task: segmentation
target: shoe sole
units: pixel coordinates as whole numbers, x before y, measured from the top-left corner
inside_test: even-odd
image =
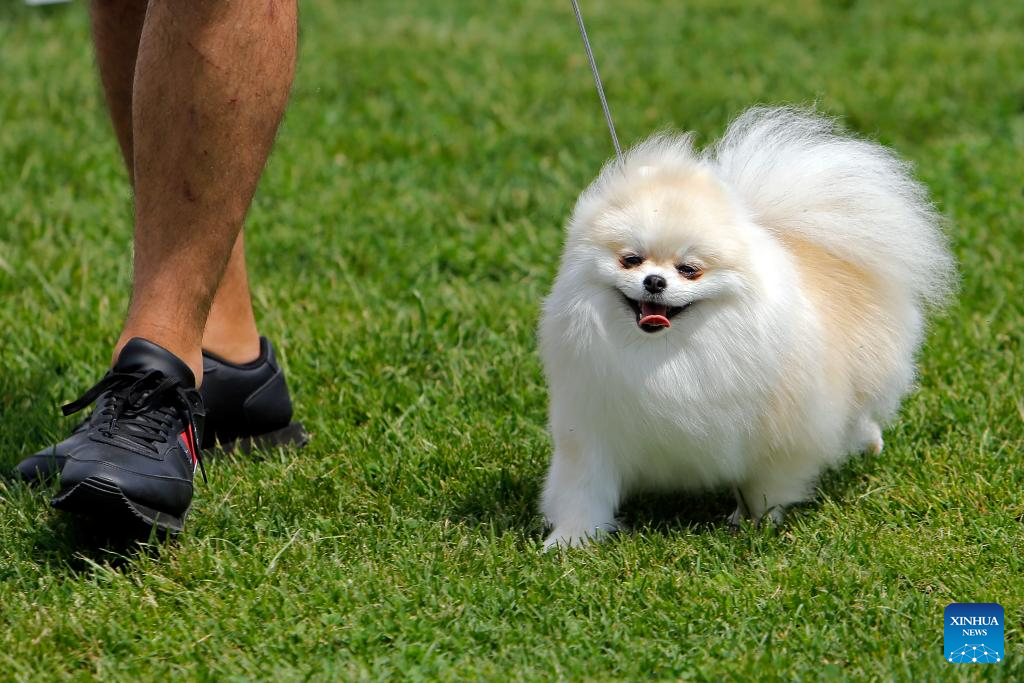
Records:
[[[246,455],[258,450],[279,447],[290,447],[301,448],[308,444],[309,436],[301,422],[296,421],[281,429],[257,436],[245,437],[204,449],[203,454],[210,457],[237,452]],[[46,484],[56,479],[63,467],[63,461],[59,465],[54,461],[49,467],[37,466],[33,475],[26,475],[17,469],[10,470],[9,478],[14,481],[20,481],[31,486]]]
[[[301,422],[295,421],[283,428],[263,434],[249,437],[244,437],[225,443],[218,443],[219,449],[226,453],[239,453],[247,455],[256,450],[266,449],[278,447],[291,447],[302,448],[309,442],[309,436]],[[210,449],[204,449],[204,453],[210,452],[218,447]]]
[[[53,498],[51,504],[54,508],[67,512],[106,521],[114,528],[120,529],[147,530],[155,528],[160,534],[176,535],[182,532],[188,509],[179,517],[140,504],[129,499],[115,483],[102,477],[89,477]]]

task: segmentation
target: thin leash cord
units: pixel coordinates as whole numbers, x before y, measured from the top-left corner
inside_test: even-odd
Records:
[[[617,159],[620,167],[623,163],[623,156],[612,117],[606,98],[602,83],[587,34],[582,15],[577,0],[571,0],[574,11],[590,66],[603,111],[616,153]]]

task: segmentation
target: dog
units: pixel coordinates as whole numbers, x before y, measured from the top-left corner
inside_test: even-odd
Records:
[[[583,545],[617,529],[615,514],[623,498],[637,491],[688,491],[732,487],[738,504],[729,521],[736,526],[745,518],[781,523],[788,506],[812,499],[818,477],[850,454],[882,452],[882,427],[894,418],[915,377],[915,355],[922,343],[926,315],[947,302],[955,287],[955,268],[939,217],[908,166],[883,146],[845,134],[834,121],[809,110],[759,107],[748,110],[732,123],[720,141],[701,152],[694,149],[691,135],[659,134],[629,150],[620,163],[611,160],[579,198],[566,229],[566,240],[556,280],[543,306],[538,338],[550,395],[549,420],[554,449],[540,504],[551,529],[544,548]]]

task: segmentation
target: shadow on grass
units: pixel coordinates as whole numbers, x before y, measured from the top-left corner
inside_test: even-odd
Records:
[[[722,490],[699,493],[645,493],[631,496],[620,509],[618,516],[630,529],[643,529],[655,532],[666,532],[674,529],[685,528],[704,533],[713,532],[727,527],[726,518],[735,508],[735,503],[732,493]]]
[[[142,556],[155,557],[159,555],[163,546],[172,541],[160,538],[150,530],[139,527],[103,528],[94,519],[63,514],[51,513],[42,524],[28,534],[28,539],[32,545],[32,558],[39,564],[46,567],[54,574],[73,576],[107,570],[121,571],[130,569],[136,559]]]
[[[468,481],[451,493],[454,500],[449,519],[472,526],[489,526],[497,532],[514,531],[540,537],[546,530],[538,509],[542,478],[533,475],[503,469],[489,471]],[[698,493],[645,493],[628,497],[617,515],[629,529],[643,529],[656,532],[685,528],[702,533],[712,533],[730,528],[726,519],[736,507],[735,498],[729,489]],[[864,470],[874,468],[873,464],[867,461],[826,473],[817,487],[817,494],[814,500],[796,505],[794,509],[813,510],[818,507],[817,500],[824,496],[841,504],[852,500],[864,486]]]
[[[637,529],[642,528],[656,532],[682,528],[688,528],[701,533],[706,533],[730,529],[727,519],[736,508],[736,501],[733,493],[728,489],[694,494],[677,493],[671,494],[642,494],[629,498],[621,509],[619,516],[630,528]],[[864,487],[864,469],[874,467],[868,462],[826,472],[818,483],[815,496],[812,500],[790,506],[789,512],[798,510],[813,511],[818,509],[820,499],[826,497],[840,504],[852,504],[853,500]]]

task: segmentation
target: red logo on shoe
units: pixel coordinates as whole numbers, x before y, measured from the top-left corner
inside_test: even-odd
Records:
[[[179,438],[181,441],[183,449],[193,464],[193,474],[198,465],[198,457],[196,451],[196,446],[194,434],[190,425],[188,429],[180,433]]]

